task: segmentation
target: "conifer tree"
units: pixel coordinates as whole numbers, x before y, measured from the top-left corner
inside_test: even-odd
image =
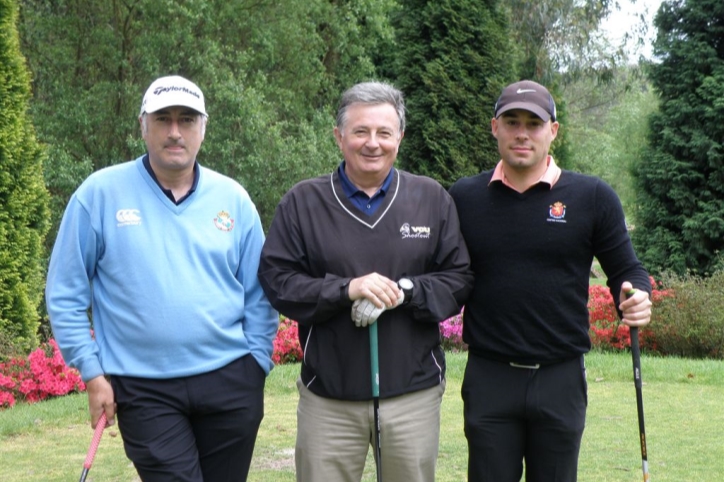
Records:
[[[44,260],[43,240],[48,228],[48,194],[44,185],[42,168],[43,150],[37,141],[28,113],[30,93],[30,76],[20,49],[17,27],[18,5],[15,0],[0,0],[0,338],[3,344],[2,349],[28,350],[37,344],[37,331],[39,324],[38,308],[42,298],[44,282],[43,272]]]
[[[496,142],[491,133],[490,121],[493,116],[493,107],[502,89],[507,83],[517,80],[513,68],[514,58],[506,31],[505,15],[500,11],[496,0],[400,0],[401,11],[392,24],[396,27],[397,45],[392,64],[394,84],[404,92],[408,111],[406,133],[400,149],[401,166],[408,171],[433,177],[446,187],[462,176],[476,174],[483,169],[492,168],[499,158]]]
[[[656,273],[667,269],[682,274],[688,271],[698,275],[709,275],[719,267],[719,256],[724,246],[724,121],[724,3],[720,0],[672,0],[663,2],[655,18],[657,37],[654,44],[654,53],[661,61],[650,66],[650,79],[660,98],[660,110],[650,118],[649,149],[644,154],[636,172],[640,206],[633,238],[638,253],[649,270]]]

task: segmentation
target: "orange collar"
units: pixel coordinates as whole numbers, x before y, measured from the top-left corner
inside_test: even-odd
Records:
[[[541,177],[534,185],[541,183],[548,183],[551,189],[560,177],[562,171],[555,162],[552,156],[547,156],[547,168]],[[503,168],[503,161],[501,160],[497,164],[489,184],[498,181],[511,188],[517,191],[517,189],[511,185],[505,176]]]

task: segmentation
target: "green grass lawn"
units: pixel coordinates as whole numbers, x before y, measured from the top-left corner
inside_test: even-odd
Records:
[[[642,361],[642,376],[651,480],[677,482],[724,481],[724,362],[644,357]],[[0,412],[0,482],[47,482],[76,480],[80,474],[92,433],[87,422],[86,394],[77,394],[31,405],[23,404]],[[630,355],[593,353],[587,356],[589,391],[589,407],[579,466],[579,481],[642,481],[635,396]],[[249,480],[253,482],[281,482],[294,480],[293,455],[295,434],[297,394],[295,384],[299,367],[295,365],[275,367],[267,382],[265,416],[260,430]],[[462,429],[462,403],[459,392],[466,354],[448,354],[448,383],[443,402],[443,415],[437,480],[443,482],[460,482],[466,479],[467,448]],[[113,426],[104,433],[88,482],[131,482],[139,480],[124,453],[120,436]],[[374,481],[374,464],[369,457],[364,481]]]

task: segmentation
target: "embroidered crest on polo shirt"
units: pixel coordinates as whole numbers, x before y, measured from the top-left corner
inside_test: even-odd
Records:
[[[216,227],[220,230],[228,232],[232,230],[234,226],[234,219],[231,218],[229,213],[222,210],[217,215],[214,219],[214,223]]]
[[[422,226],[412,226],[408,223],[405,223],[401,226],[400,231],[402,239],[411,238],[429,238],[431,233],[430,227]]]
[[[139,209],[121,209],[117,211],[115,216],[118,223],[117,227],[131,226],[136,225],[140,225],[142,222]]]
[[[549,206],[549,218],[546,220],[549,222],[566,223],[565,217],[566,211],[566,206],[562,202],[558,201]]]

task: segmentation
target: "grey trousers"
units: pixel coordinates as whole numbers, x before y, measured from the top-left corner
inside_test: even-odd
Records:
[[[299,379],[297,385],[300,396],[297,412],[297,437],[295,454],[296,478],[297,482],[357,482],[361,480],[368,451],[374,444],[374,417],[372,401],[343,401],[319,397],[308,390]],[[441,404],[445,385],[444,380],[441,385],[389,399],[380,400],[382,479],[387,481],[420,482],[434,482],[439,442]]]

